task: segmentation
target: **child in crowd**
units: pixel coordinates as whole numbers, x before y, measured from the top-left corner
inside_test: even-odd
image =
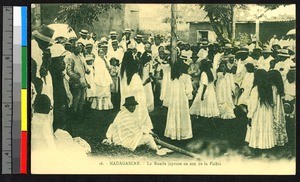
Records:
[[[119,83],[119,63],[117,59],[113,58],[110,60],[110,64],[111,66],[109,71],[112,78],[113,83],[111,84],[110,88],[112,96],[112,102],[115,107],[115,108],[119,108],[120,100]]]
[[[89,74],[86,74],[86,80],[88,84],[86,92],[87,100],[88,105],[90,106],[94,97],[95,97],[95,81],[94,83],[95,75],[94,58],[91,54],[87,55],[86,56],[86,69],[88,70]]]

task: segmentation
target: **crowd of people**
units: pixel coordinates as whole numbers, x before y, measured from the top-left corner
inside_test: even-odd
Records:
[[[153,126],[149,114],[157,107],[165,107],[169,109],[166,120],[164,135],[174,140],[185,140],[193,137],[193,132],[191,119],[200,120],[204,117],[209,118],[231,119],[246,116],[249,121],[245,135],[245,140],[251,148],[267,149],[277,146],[284,146],[288,141],[286,126],[286,117],[295,117],[295,46],[281,46],[278,41],[271,39],[270,44],[264,46],[257,43],[254,39],[248,44],[233,45],[229,42],[209,42],[204,37],[199,44],[191,46],[181,40],[177,40],[177,56],[176,60],[171,60],[171,36],[156,35],[146,39],[145,35],[137,35],[133,38],[131,29],[125,29],[122,35],[118,35],[115,31],[111,31],[108,37],[103,36],[99,40],[96,33],[80,30],[80,37],[58,37],[52,41],[53,30],[44,25],[38,30],[33,32],[31,69],[32,107],[32,117],[39,113],[39,107],[46,107],[43,103],[49,100],[52,111],[46,113],[53,124],[53,131],[68,128],[69,122],[66,118],[67,113],[76,119],[82,119],[85,113],[84,107],[96,110],[107,110],[116,109],[120,111],[108,129],[105,142],[120,145],[133,150],[140,145],[146,144],[160,156],[171,151],[164,149],[159,149],[152,138],[156,135],[152,132]]]

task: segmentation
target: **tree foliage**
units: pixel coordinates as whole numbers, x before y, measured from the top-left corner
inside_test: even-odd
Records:
[[[76,30],[80,29],[86,25],[91,26],[92,26],[94,22],[99,21],[98,16],[104,12],[114,9],[121,9],[121,5],[119,4],[110,4],[104,3],[106,4],[80,4],[64,5],[60,6],[61,10],[60,10],[56,19],[57,21],[61,21],[68,24]]]
[[[238,10],[239,9],[248,10],[246,5],[242,4],[200,4],[199,7],[204,10],[207,14],[206,18],[207,17],[209,18],[211,25],[219,40],[222,41],[228,38],[231,39],[232,35],[232,31],[233,17],[234,9]],[[275,4],[258,4],[266,10],[261,14],[257,18],[261,17],[264,13],[270,10],[273,10],[279,7],[281,5]]]

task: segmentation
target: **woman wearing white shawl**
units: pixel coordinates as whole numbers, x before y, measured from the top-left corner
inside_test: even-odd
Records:
[[[111,100],[110,86],[113,82],[108,70],[107,65],[103,58],[104,54],[104,50],[100,48],[98,53],[100,54],[95,58],[94,64],[95,68],[95,75],[94,79],[95,85],[95,90],[96,96],[93,100],[91,106],[92,109],[103,110],[108,110],[113,108],[113,106]]]

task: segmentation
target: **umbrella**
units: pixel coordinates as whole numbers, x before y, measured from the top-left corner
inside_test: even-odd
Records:
[[[52,39],[54,39],[58,37],[64,37],[68,39],[71,37],[77,37],[75,31],[67,24],[51,24],[47,26],[51,28],[55,31],[54,32]]]
[[[289,31],[288,32],[286,35],[295,35],[296,34],[296,30],[294,29],[292,29]]]

